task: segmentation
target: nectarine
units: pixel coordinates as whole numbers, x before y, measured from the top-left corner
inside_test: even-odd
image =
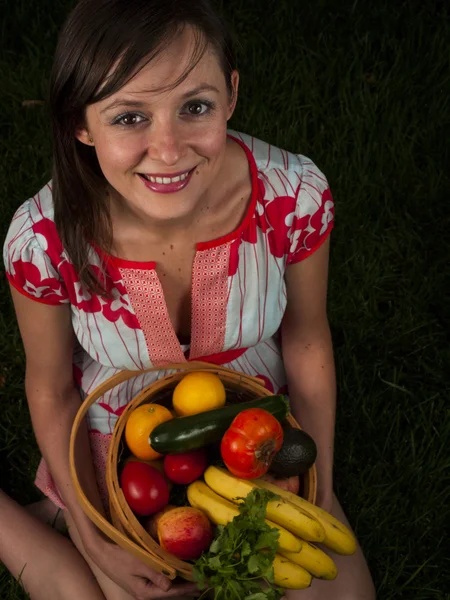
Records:
[[[160,546],[168,552],[183,560],[194,560],[198,558],[202,552],[208,549],[213,539],[213,531],[212,526],[209,520],[203,512],[193,507],[177,507],[172,509],[163,511],[154,517],[153,521],[156,525],[157,536]]]

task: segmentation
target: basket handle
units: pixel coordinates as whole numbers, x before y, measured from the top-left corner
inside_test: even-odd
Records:
[[[149,558],[138,545],[120,532],[104,517],[94,507],[85,494],[79,481],[75,457],[75,445],[78,433],[84,418],[90,407],[105,393],[116,386],[134,377],[150,372],[166,369],[189,372],[196,370],[212,370],[218,373],[223,372],[235,372],[225,367],[199,361],[191,361],[184,363],[175,363],[164,366],[154,367],[145,370],[137,371],[124,370],[117,373],[102,383],[90,394],[84,400],[77,413],[72,426],[69,451],[69,463],[73,487],[78,500],[84,512],[99,529],[112,540],[126,549],[132,554],[153,569],[159,561],[163,573],[173,580],[177,574],[175,569],[156,557]],[[260,379],[245,375],[259,385],[263,383]]]

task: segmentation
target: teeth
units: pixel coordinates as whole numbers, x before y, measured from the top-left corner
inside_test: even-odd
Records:
[[[188,176],[190,172],[187,172],[183,174],[172,178],[166,177],[155,177],[148,175],[144,175],[145,178],[151,182],[161,184],[167,184],[174,183],[185,180]]]

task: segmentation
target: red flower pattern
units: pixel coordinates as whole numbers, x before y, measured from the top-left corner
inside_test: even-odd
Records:
[[[330,190],[327,188],[322,195],[322,202],[315,212],[300,217],[296,216],[297,201],[295,197],[287,196],[279,196],[272,200],[267,200],[262,197],[258,199],[255,212],[241,238],[234,240],[230,247],[229,276],[235,275],[239,265],[239,248],[242,241],[253,244],[257,244],[257,228],[266,234],[271,254],[277,258],[281,258],[287,255],[288,264],[297,260],[316,246],[334,218],[334,205]],[[260,190],[265,191],[262,180]]]
[[[241,239],[237,238],[232,242],[230,246],[229,263],[228,272],[228,276],[231,277],[235,275],[237,271],[239,263],[239,250]]]
[[[328,229],[334,218],[334,205],[330,190],[326,189],[322,195],[322,201],[316,211],[311,215],[306,215],[300,218],[295,219],[293,225],[293,232],[291,236],[291,243],[290,252],[287,263],[296,262],[309,253],[313,249],[319,245],[321,240]]]
[[[104,410],[110,414],[120,417],[122,413],[123,413],[127,406],[126,404],[119,407],[115,409],[111,406],[110,405],[103,402],[98,402],[98,405],[104,409]]]
[[[66,285],[68,292],[70,303],[86,313],[94,313],[101,312],[107,320],[114,323],[121,319],[129,328],[136,329],[140,328],[139,322],[132,310],[128,298],[126,288],[122,283],[118,272],[107,273],[105,278],[99,267],[92,265],[91,267],[97,277],[104,284],[108,296],[100,297],[89,292],[81,282],[78,275],[64,250],[56,229],[55,223],[49,219],[44,218],[34,224],[33,229],[39,238],[52,263],[58,265],[58,269]]]
[[[102,299],[102,312],[107,320],[114,323],[120,319],[130,328],[135,329],[140,329],[140,324],[136,316],[132,310],[128,297],[127,291],[120,279],[113,281],[110,276],[107,281],[111,284],[108,287],[108,296]]]
[[[27,294],[38,298],[42,298],[50,304],[60,304],[65,302],[67,298],[67,293],[60,281],[53,276],[47,277],[42,277],[41,272],[37,266],[31,262],[19,260],[12,263],[14,273],[13,280],[15,285]]]
[[[69,295],[70,303],[77,308],[87,313],[96,313],[101,311],[101,303],[99,297],[87,290],[80,280],[72,264],[63,256],[59,266],[59,271],[64,280]]]
[[[289,235],[291,231],[295,215],[296,201],[294,197],[286,196],[277,198],[266,206],[265,216],[269,225],[268,238],[270,250],[271,254],[278,258],[284,257],[289,247]]]
[[[322,201],[317,211],[311,216],[310,223],[311,227],[317,232],[318,237],[322,237],[327,230],[334,217],[334,204],[330,189],[328,188],[322,193]],[[308,244],[310,248],[312,245]]]
[[[272,383],[270,379],[266,376],[259,373],[255,376],[259,379],[262,380],[263,384],[264,387],[273,394],[274,392],[274,388]]]

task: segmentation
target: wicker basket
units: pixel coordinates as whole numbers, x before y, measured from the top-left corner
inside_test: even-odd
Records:
[[[90,406],[106,392],[126,380],[141,373],[134,371],[123,371],[107,380],[85,399],[74,421],[70,443],[70,465],[73,484],[79,501],[85,513],[105,535],[154,569],[172,579],[177,576],[192,581],[192,567],[190,563],[181,560],[163,550],[147,532],[130,509],[120,487],[117,467],[123,442],[123,433],[129,414],[140,405],[155,400],[162,403],[165,397],[170,398],[173,389],[188,371],[207,371],[218,374],[228,392],[238,392],[242,401],[261,398],[270,394],[264,387],[261,380],[223,367],[199,362],[168,366],[169,369],[177,372],[158,380],[145,388],[129,403],[117,422],[113,432],[107,458],[106,475],[110,504],[111,522],[105,519],[91,504],[84,493],[79,481],[74,451],[76,438],[82,421]],[[316,470],[314,465],[303,477],[302,485],[303,497],[315,504],[317,484]],[[300,427],[290,414],[287,419],[292,426]]]

